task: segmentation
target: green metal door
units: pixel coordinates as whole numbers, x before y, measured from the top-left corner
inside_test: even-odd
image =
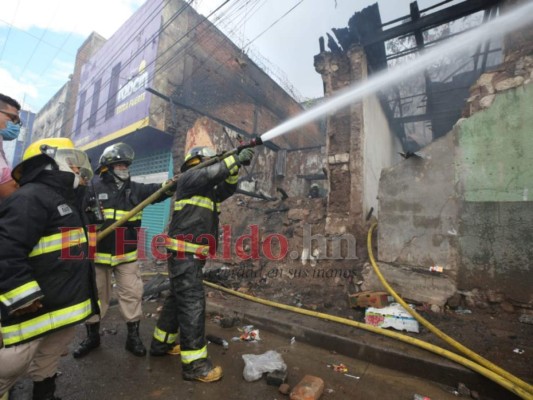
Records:
[[[133,181],[144,183],[161,183],[173,176],[173,172],[172,159],[170,150],[163,152],[153,153],[146,156],[135,159],[130,169]],[[143,211],[142,226],[145,232],[145,251],[148,259],[153,259],[151,248],[151,242],[153,237],[164,232],[168,222],[171,206],[171,198],[165,201],[147,206]]]

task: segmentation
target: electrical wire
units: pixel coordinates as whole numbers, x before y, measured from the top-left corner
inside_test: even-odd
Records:
[[[167,26],[172,21],[184,11],[189,4],[180,9],[173,15],[168,23],[158,29],[158,31],[147,40],[145,44],[139,48],[126,60],[123,66],[129,65],[151,42],[156,36],[160,35]],[[132,35],[128,37],[131,39],[120,46],[121,51],[113,54],[114,56],[104,65],[103,65],[95,75],[105,72],[112,62],[116,60],[121,53],[127,49],[129,44],[136,38],[136,35]],[[65,119],[61,126],[57,129],[60,131],[64,128],[74,119],[75,115],[73,114]],[[150,22],[157,16],[162,9],[157,12],[155,12],[151,15],[155,15],[149,21],[145,20],[136,32],[143,30],[147,25]],[[107,106],[107,100],[94,112],[96,113],[105,106]],[[112,79],[110,78],[101,85],[102,88],[107,86]],[[86,99],[87,103],[92,100],[94,93]],[[93,113],[91,113],[87,119],[83,120],[82,124],[86,122],[91,118]],[[167,0],[167,4],[172,0]],[[115,96],[118,92],[118,90],[114,94]],[[190,0],[191,2],[195,0]]]
[[[26,63],[19,74],[22,77],[24,73],[29,65],[33,57],[40,46],[42,42],[42,40],[47,33],[50,26],[58,12],[60,4],[58,3],[57,7],[53,13],[51,18],[47,26],[42,33],[42,34],[29,57]]]
[[[18,0],[13,17],[12,22],[13,23],[8,23],[9,27],[8,32],[4,41],[3,45],[2,50],[0,53],[0,60],[2,60],[3,54],[7,43],[9,39],[10,34],[17,14],[20,3],[21,0]]]

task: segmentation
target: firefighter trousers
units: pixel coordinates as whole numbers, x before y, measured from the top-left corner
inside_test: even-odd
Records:
[[[114,275],[116,286],[116,294],[118,298],[119,308],[121,315],[126,322],[135,322],[140,320],[142,316],[142,306],[143,284],[139,264],[135,261],[130,263],[125,263],[112,267],[105,264],[95,264],[96,276],[96,281],[100,303],[100,315],[95,315],[85,322],[89,324],[99,322],[105,315],[109,307],[113,291],[112,286],[112,274]]]
[[[22,378],[27,372],[33,381],[42,381],[47,378],[54,376],[57,372],[60,357],[68,351],[68,347],[75,335],[75,327],[72,326],[56,331],[27,343],[22,344],[0,349],[0,397],[9,390],[21,376]]]
[[[205,335],[205,309],[206,305],[204,288],[202,281],[202,271],[205,261],[196,259],[189,259],[177,260],[170,257],[168,265],[171,293],[166,299],[156,327],[161,331],[169,333],[175,333],[179,330],[182,362],[189,363],[198,359],[207,358]]]

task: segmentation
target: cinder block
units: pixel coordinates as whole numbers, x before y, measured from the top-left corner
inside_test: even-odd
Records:
[[[320,378],[313,376],[309,375],[305,375],[303,379],[294,387],[290,394],[290,400],[315,400],[319,399],[323,392],[324,388],[324,381]]]

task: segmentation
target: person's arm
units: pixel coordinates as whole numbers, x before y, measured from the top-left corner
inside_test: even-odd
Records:
[[[197,193],[201,193],[223,183],[231,174],[238,173],[239,165],[235,156],[231,156],[214,164],[204,167],[187,171],[178,178],[177,194],[179,198],[186,198]]]
[[[0,305],[3,315],[18,314],[26,312],[36,311],[40,306],[37,301],[43,297],[41,289],[33,274],[33,268],[28,262],[29,255],[43,234],[48,216],[46,208],[36,199],[30,199],[25,196],[13,195],[3,203],[0,212]]]

